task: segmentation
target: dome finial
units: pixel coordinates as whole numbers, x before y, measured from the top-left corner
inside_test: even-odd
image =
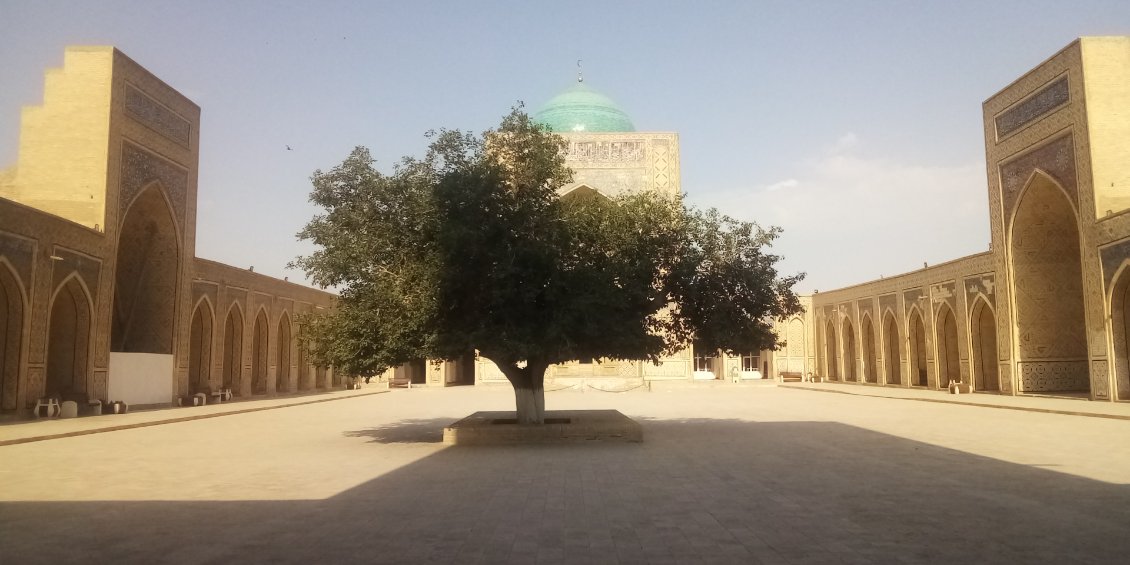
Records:
[[[578,58],[577,63],[578,73],[577,82],[579,83],[583,83],[583,77],[581,67],[582,60]]]

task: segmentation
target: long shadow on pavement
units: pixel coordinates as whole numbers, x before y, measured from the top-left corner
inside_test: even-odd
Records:
[[[493,563],[1125,563],[1130,555],[1130,488],[1059,473],[1046,468],[1008,463],[836,423],[697,420],[644,420],[645,443],[449,448],[325,500],[249,502],[24,502],[0,504],[0,560],[13,563],[84,562]],[[349,432],[375,439],[364,448],[381,449],[380,443],[430,441],[448,420],[409,420],[402,431],[385,428]]]

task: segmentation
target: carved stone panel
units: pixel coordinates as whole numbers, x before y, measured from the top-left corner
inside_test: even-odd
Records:
[[[1110,380],[1109,369],[1109,364],[1107,360],[1097,360],[1092,362],[1091,381],[1092,390],[1096,399],[1109,399],[1109,384]]]
[[[1033,362],[1020,362],[1020,383],[1022,392],[1063,391],[1085,391],[1089,390],[1091,380],[1087,361],[1035,361]]]

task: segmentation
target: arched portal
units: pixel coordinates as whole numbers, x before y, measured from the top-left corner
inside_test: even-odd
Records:
[[[998,369],[998,360],[995,314],[983,298],[977,300],[972,311],[971,323],[972,337],[972,361],[975,389],[979,391],[997,391],[1000,387]]]
[[[159,185],[155,183],[142,192],[128,208],[119,233],[115,270],[111,339],[111,351],[168,354],[173,352],[175,301],[180,260],[179,245],[176,227],[172,213]]]
[[[843,325],[843,368],[844,380],[852,382],[857,381],[855,335],[850,320],[845,319]]]
[[[838,352],[835,327],[830,319],[826,325],[826,369],[829,380],[839,380],[839,375],[837,370]]]
[[[275,389],[276,393],[290,392],[289,376],[290,378],[291,352],[291,339],[290,324],[288,315],[285,312],[280,318],[278,325],[277,336],[276,367],[276,378]]]
[[[901,369],[900,371],[901,357],[899,347],[901,343],[897,323],[893,314],[887,313],[884,324],[884,353],[886,368],[886,383],[889,384],[901,385]]]
[[[5,263],[0,263],[0,377],[0,411],[8,412],[15,411],[18,407],[17,399],[24,318],[24,299],[17,278]]]
[[[238,307],[234,304],[230,309],[225,323],[224,332],[223,359],[223,388],[231,390],[236,395],[241,394],[242,371],[242,355],[243,317]]]
[[[326,372],[327,370],[325,366],[320,365],[315,367],[315,383],[317,388],[326,388],[331,385],[327,381],[327,376]]]
[[[87,292],[77,278],[72,276],[57,290],[50,309],[48,344],[47,372],[45,391],[46,396],[60,397],[67,394],[85,393],[87,389],[87,380],[91,318],[91,307]]]
[[[956,321],[953,313],[947,304],[943,304],[939,309],[936,322],[936,336],[938,367],[938,388],[946,388],[951,381],[962,382],[960,371],[960,355]]]
[[[927,386],[928,382],[925,330],[920,312],[915,308],[910,316],[909,329],[909,342],[910,378],[912,386]]]
[[[268,358],[267,353],[269,327],[265,311],[260,310],[254,323],[252,349],[252,394],[267,394],[267,387]]]
[[[1113,339],[1114,350],[1115,397],[1121,400],[1130,400],[1130,268],[1125,265],[1116,274],[1110,298],[1111,325],[1109,331]]]
[[[865,316],[862,328],[863,375],[866,382],[873,383],[878,383],[877,359],[877,355],[874,338],[874,327],[869,316]]]
[[[207,299],[203,299],[196,306],[190,325],[189,363],[188,368],[190,389],[193,393],[211,390],[210,371],[212,355],[213,316],[212,311]]]
[[[1020,382],[1021,390],[1027,392],[1090,391],[1087,340],[1085,322],[1079,228],[1072,204],[1066,193],[1049,177],[1037,170],[1026,186],[1015,209],[1010,232],[1010,248]],[[1056,378],[1045,378],[1054,373]]]
[[[297,344],[296,351],[296,361],[297,373],[296,377],[298,390],[308,390],[317,385],[312,382],[310,369],[308,365],[306,348],[301,341]],[[297,333],[302,336],[302,327],[300,326]]]

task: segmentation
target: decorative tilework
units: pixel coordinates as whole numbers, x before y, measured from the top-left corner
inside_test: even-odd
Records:
[[[73,272],[77,272],[90,292],[92,301],[97,301],[102,262],[98,259],[60,247],[55,247],[53,255],[62,259],[53,261],[52,290],[57,289],[64,279]]]
[[[888,309],[897,316],[898,309],[897,308],[897,296],[894,294],[889,294],[887,295],[882,295],[878,297],[880,312],[884,315]]]
[[[11,265],[26,291],[31,283],[36,246],[36,241],[4,232],[0,232],[0,257],[4,257]]]
[[[995,122],[998,140],[1003,138],[1065,104],[1070,100],[1068,78],[1064,75],[1026,99],[1018,103],[995,118]]]
[[[1073,138],[1070,133],[1059,137],[1035,150],[1002,164],[1000,168],[1003,208],[1011,215],[1017,196],[1031,177],[1033,172],[1038,169],[1048,174],[1065,189],[1073,204],[1078,208],[1077,179]]]
[[[644,161],[646,152],[645,148],[646,144],[643,140],[627,140],[623,141],[570,141],[566,155],[567,160],[588,164],[599,163],[625,163],[638,164]]]
[[[174,219],[178,224],[178,228],[183,227],[186,220],[186,204],[188,188],[188,174],[186,170],[140,147],[128,142],[123,142],[118,218],[119,225],[124,221],[127,208],[141,191],[153,182],[159,182],[166,193],[174,210]]]
[[[1123,262],[1130,258],[1130,237],[1111,245],[1101,248],[1100,253],[1105,287],[1109,289],[1113,281],[1114,276]]]
[[[127,84],[125,95],[125,109],[127,115],[160,134],[184,147],[189,148],[191,136],[191,123],[144,93],[132,85]]]

